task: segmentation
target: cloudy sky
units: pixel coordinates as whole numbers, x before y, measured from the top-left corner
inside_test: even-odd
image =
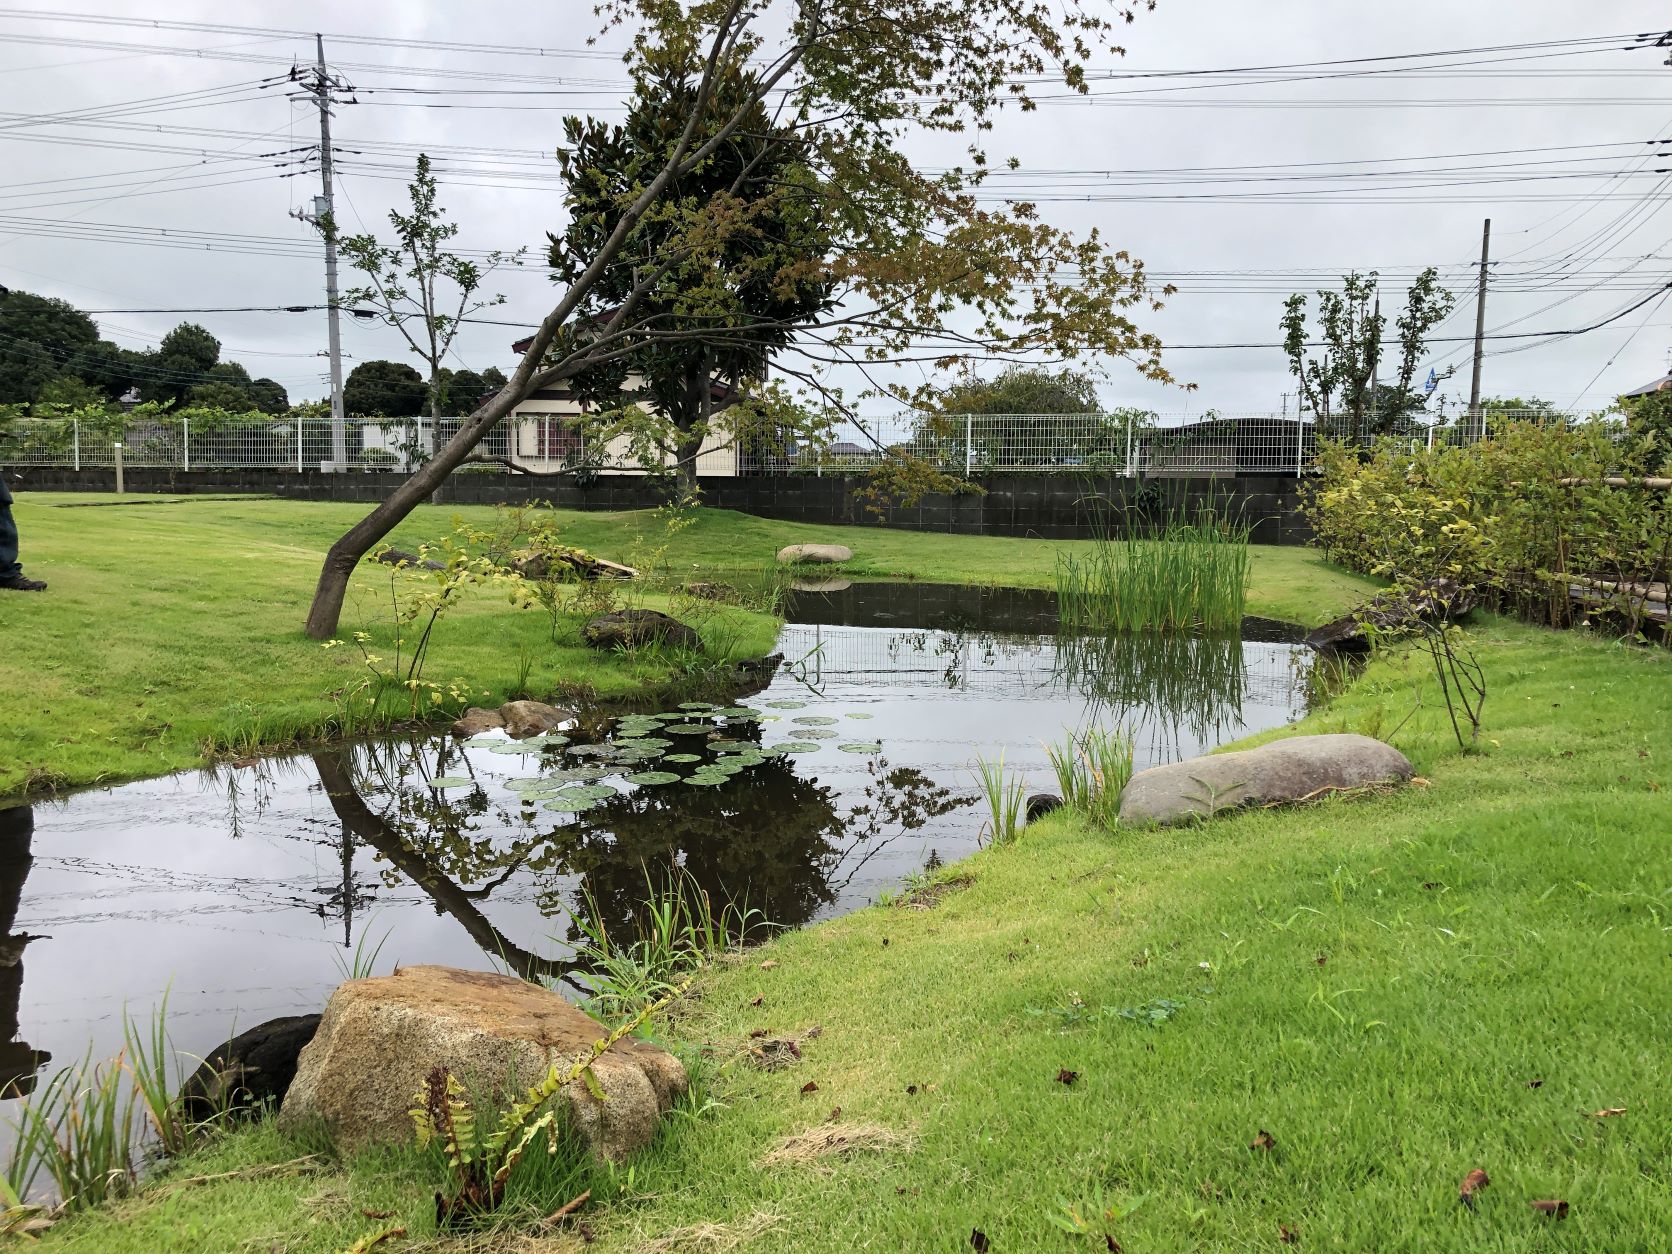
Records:
[[[1109,362],[1104,400],[1174,412],[1278,410],[1292,386],[1283,356],[1271,344],[1284,297],[1352,269],[1381,271],[1392,307],[1417,269],[1434,263],[1461,300],[1423,367],[1461,367],[1441,391],[1465,397],[1482,218],[1491,217],[1494,261],[1487,329],[1501,335],[1606,326],[1582,335],[1493,340],[1483,391],[1593,407],[1666,371],[1672,304],[1659,293],[1672,277],[1672,151],[1647,142],[1672,135],[1672,72],[1665,49],[1625,47],[1667,18],[1664,5],[1630,2],[1583,6],[1565,0],[1348,6],[1324,0],[1167,0],[1129,29],[1125,61],[1109,60],[1090,100],[1062,98],[1003,122],[991,150],[1024,159],[1015,193],[1038,199],[1051,220],[1081,231],[1095,226],[1181,290],[1144,324],[1173,346],[1167,364],[1197,391],[1168,390]],[[0,282],[102,311],[319,303],[323,268],[312,232],[289,216],[317,193],[317,113],[282,79],[294,60],[313,60],[313,30],[324,31],[328,63],[358,90],[337,116],[340,216],[351,230],[381,226],[421,149],[434,157],[465,249],[537,246],[563,218],[551,153],[565,111],[620,116],[621,66],[587,42],[590,2],[426,4],[155,0],[142,6],[106,1],[78,16],[0,8]],[[325,394],[324,314],[223,313],[190,314],[223,340],[226,355],[282,382],[296,399]],[[536,266],[497,281],[508,300],[492,316],[531,323],[548,308],[552,287]],[[182,316],[147,312],[98,313],[105,335],[130,347],[151,344]],[[458,339],[456,364],[510,366],[511,328],[471,327]],[[403,355],[395,331],[348,321],[343,351],[353,361]]]

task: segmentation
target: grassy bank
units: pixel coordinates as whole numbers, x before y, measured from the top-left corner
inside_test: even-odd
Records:
[[[178,498],[26,493],[15,506],[27,572],[52,584],[45,596],[0,595],[0,689],[9,694],[0,794],[137,777],[198,764],[209,749],[248,751],[319,731],[339,712],[327,693],[356,683],[365,673],[353,649],[322,650],[299,632],[322,555],[329,543],[364,512],[364,506],[235,498]],[[767,569],[780,546],[802,540],[834,537],[856,549],[853,574],[1044,586],[1052,579],[1052,543],[801,526],[719,511],[700,511],[677,533],[656,512],[563,515],[566,540],[607,557],[630,561],[655,551],[670,578]],[[580,644],[578,616],[565,619],[553,644],[542,613],[512,610],[501,593],[476,593],[439,628],[427,673],[438,680],[467,679],[483,704],[500,702],[520,686],[536,694],[587,689],[606,695],[638,691],[670,680],[666,664],[599,654]],[[1360,598],[1370,585],[1299,549],[1257,549],[1249,612],[1302,621],[1326,621]],[[767,616],[731,610],[700,624],[711,653],[756,657],[770,649],[775,625]],[[343,631],[368,630],[376,648],[389,651],[389,575],[364,569],[356,579],[343,620]],[[486,523],[491,509],[426,507],[416,511],[391,540],[406,549],[444,536],[456,515]]]
[[[1186,830],[1102,833],[1062,814],[948,872],[945,892],[910,904],[879,906],[780,940],[708,975],[676,1030],[685,1045],[710,1050],[711,1089],[725,1109],[670,1123],[630,1175],[597,1173],[586,1218],[600,1250],[661,1248],[968,1250],[978,1230],[995,1250],[1125,1250],[1258,1249],[1469,1250],[1663,1249],[1672,1123],[1666,1116],[1672,1004],[1666,996],[1672,880],[1668,851],[1664,712],[1672,706],[1672,656],[1490,621],[1478,633],[1490,689],[1482,753],[1460,754],[1420,666],[1381,660],[1302,730],[1393,733],[1427,782],[1392,794],[1225,816]],[[382,1226],[363,1212],[393,1210],[416,1238],[428,1234],[429,1181],[408,1156],[170,1185],[53,1230],[47,1243],[98,1251],[229,1248],[341,1249]],[[288,1162],[305,1149],[259,1129],[174,1167],[176,1181]],[[746,1062],[751,1033],[809,1034],[797,1066],[765,1073]],[[765,1159],[789,1135],[824,1130],[850,1152]],[[1459,1204],[1458,1185],[1476,1167],[1492,1178],[1472,1210]],[[1566,1220],[1542,1218],[1530,1201],[1567,1200]]]

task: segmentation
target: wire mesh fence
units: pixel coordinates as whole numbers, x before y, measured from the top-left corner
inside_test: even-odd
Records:
[[[697,467],[699,475],[830,474],[868,471],[891,456],[908,455],[946,473],[971,477],[997,472],[1101,473],[1137,477],[1307,474],[1320,437],[1368,442],[1390,436],[1418,447],[1471,442],[1489,425],[1466,414],[1405,416],[1393,421],[1348,422],[1268,412],[1167,415],[1131,410],[1081,414],[892,415],[843,423],[824,439],[750,437],[733,447],[722,437],[706,442]],[[0,426],[0,464],[13,467],[244,469],[342,472],[412,469],[455,433],[462,419],[349,419],[339,424],[327,417],[181,414],[17,419]],[[572,417],[517,415],[491,432],[474,454],[511,472],[575,470],[634,474],[646,469],[625,441],[589,441],[586,426]],[[1577,422],[1597,415],[1540,410],[1494,412],[1492,422],[1521,417],[1547,422]]]

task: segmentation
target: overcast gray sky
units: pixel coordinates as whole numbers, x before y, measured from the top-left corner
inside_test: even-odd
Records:
[[[1483,390],[1595,406],[1666,371],[1672,302],[1654,294],[1672,278],[1672,161],[1645,141],[1672,136],[1672,71],[1665,50],[1620,51],[1630,36],[1671,20],[1664,4],[1551,0],[1345,5],[1324,0],[1165,0],[1130,28],[1122,72],[1216,70],[1480,48],[1439,58],[1253,74],[1097,81],[1092,102],[1062,98],[1002,122],[991,151],[1023,158],[1022,187],[1055,223],[1100,231],[1181,289],[1162,313],[1142,319],[1169,344],[1272,343],[1284,297],[1352,268],[1381,270],[1390,313],[1416,269],[1435,263],[1461,300],[1438,336],[1471,334],[1482,218],[1492,218],[1494,272],[1487,327],[1513,333],[1586,327],[1652,295],[1646,305],[1585,336],[1493,342]],[[0,9],[0,282],[98,310],[319,303],[323,270],[311,231],[287,215],[319,190],[313,166],[280,165],[317,140],[317,114],[282,83],[258,83],[314,56],[311,35],[185,30],[22,16],[32,9]],[[327,60],[361,91],[334,124],[342,156],[339,214],[350,230],[382,226],[420,148],[432,152],[465,248],[537,247],[563,219],[551,153],[564,111],[620,116],[622,67],[584,44],[593,27],[590,2],[359,3],[155,0],[142,6],[106,2],[81,14],[325,33]],[[1111,362],[1104,401],[1175,412],[1276,410],[1293,384],[1276,349],[1177,349],[1166,361],[1193,394],[1148,383]],[[324,314],[203,313],[228,356],[285,384],[294,399],[324,395]],[[505,320],[538,321],[552,289],[536,266],[503,277]],[[154,343],[180,316],[114,312],[97,316],[105,335],[130,347]],[[457,342],[460,364],[509,367],[512,329],[470,327]],[[403,355],[396,332],[347,320],[344,349],[351,361]],[[1468,343],[1436,343],[1430,365],[1461,367],[1442,390],[1466,396]],[[542,48],[535,56],[392,44],[390,39]],[[1603,42],[1514,50],[1506,46],[1581,39]]]

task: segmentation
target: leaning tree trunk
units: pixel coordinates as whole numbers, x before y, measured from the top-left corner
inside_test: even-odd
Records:
[[[687,431],[680,430],[676,438],[674,451],[675,461],[675,472],[681,503],[688,503],[696,500],[699,494],[699,486],[697,480],[697,458],[704,438]]]
[[[471,415],[451,440],[363,519],[332,544],[323,565],[305,627],[306,635],[317,640],[331,639],[336,633],[349,581],[360,560],[419,505],[424,503],[516,403],[515,393],[507,387]]]

